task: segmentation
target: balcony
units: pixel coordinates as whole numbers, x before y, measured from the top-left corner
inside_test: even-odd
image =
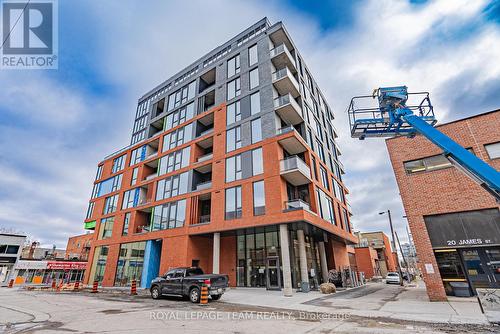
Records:
[[[208,189],[212,187],[212,181],[207,181],[199,183],[196,186],[196,191],[198,191]]]
[[[294,57],[290,52],[285,44],[280,44],[270,51],[271,60],[275,67],[278,68],[289,67],[295,74],[296,70],[296,65]]]
[[[201,155],[203,156],[198,157],[197,162],[202,162],[207,161],[213,158],[213,153],[208,153],[210,154]]]
[[[278,141],[283,148],[290,154],[298,154],[306,151],[307,147],[301,142],[297,136],[301,136],[292,125],[287,127],[281,128],[277,130],[277,135],[283,135],[287,133],[292,132],[297,134],[293,136],[289,136]]]
[[[311,172],[309,166],[301,159],[297,156],[293,156],[280,161],[280,175],[286,179],[290,183],[295,186],[307,184],[311,182]]]
[[[210,214],[206,215],[204,215],[199,217],[198,224],[206,224],[210,223]]]
[[[276,71],[272,75],[272,79],[274,86],[280,95],[285,95],[289,93],[296,99],[300,94],[299,85],[292,72],[288,67],[286,67]]]
[[[274,105],[275,111],[279,114],[280,118],[288,124],[295,125],[304,122],[302,115],[302,109],[296,101],[291,94],[285,94],[287,95],[280,96],[274,99]]]
[[[306,210],[310,211],[310,207],[308,203],[300,199],[294,199],[285,202],[285,211],[300,210]]]

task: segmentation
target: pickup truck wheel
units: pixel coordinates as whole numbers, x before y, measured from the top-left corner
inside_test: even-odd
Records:
[[[154,299],[158,299],[162,296],[161,295],[159,287],[155,286],[151,289],[151,297]]]
[[[220,299],[222,296],[223,295],[211,295],[212,300],[216,301]]]
[[[199,303],[200,301],[200,289],[196,287],[195,287],[190,290],[189,295],[190,301],[193,303]]]

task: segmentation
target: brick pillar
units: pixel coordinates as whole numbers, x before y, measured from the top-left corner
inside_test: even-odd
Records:
[[[422,274],[430,301],[446,301],[447,298],[435,257],[423,217],[408,217],[409,226],[412,233],[415,246],[418,257],[421,264]],[[427,272],[426,265],[432,265],[434,273]]]

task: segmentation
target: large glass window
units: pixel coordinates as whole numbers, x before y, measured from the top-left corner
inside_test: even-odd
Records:
[[[196,82],[194,81],[183,87],[177,91],[169,95],[168,104],[168,111],[172,110],[191,99],[194,98],[195,94],[196,86]]]
[[[259,75],[258,68],[255,68],[249,72],[249,84],[250,90],[256,88],[259,84]]]
[[[404,162],[404,167],[407,174],[410,174],[425,171],[429,171],[451,167],[452,165],[450,161],[443,155],[436,155],[434,156],[426,157],[421,159]],[[468,149],[472,154],[472,149]]]
[[[137,182],[139,168],[137,167],[133,169],[131,180],[131,184],[130,184],[131,186],[136,184]]]
[[[334,189],[334,193],[337,198],[340,201],[344,203],[345,203],[345,196],[343,190],[343,189],[338,181],[333,178],[331,178]]]
[[[320,167],[320,170],[322,182],[323,186],[328,190],[330,190],[330,188],[328,180],[327,171],[322,167]]]
[[[94,258],[92,264],[91,272],[90,276],[91,278],[91,282],[95,281],[102,282],[104,276],[109,248],[108,246],[97,246],[94,251]]]
[[[225,194],[225,219],[228,220],[232,219],[241,218],[242,211],[241,185],[236,187],[226,189]]]
[[[237,78],[227,83],[227,100],[230,100],[241,94],[241,85],[240,78]]]
[[[122,204],[122,209],[126,209],[135,207],[137,206],[139,202],[140,188],[136,188],[124,192]]]
[[[251,121],[251,140],[252,144],[258,142],[262,140],[262,133],[261,118],[257,118],[257,119]]]
[[[237,156],[233,156],[226,159],[226,182],[230,182],[241,179],[242,177],[241,156],[242,155],[235,155]]]
[[[249,66],[251,66],[257,63],[258,61],[258,55],[257,44],[256,44],[252,46],[248,49],[249,57]]]
[[[86,219],[88,219],[92,218],[95,204],[94,202],[90,202],[88,208],[86,216]]]
[[[146,244],[145,240],[140,242],[136,242],[123,244],[120,245],[120,251],[116,269],[115,286],[127,286],[131,284],[132,280],[136,280],[138,286],[140,286],[144,261],[144,256]]]
[[[241,148],[241,128],[242,127],[238,126],[231,129],[227,130],[226,135],[226,152],[230,152],[237,149]]]
[[[103,210],[103,214],[107,214],[115,212],[117,208],[118,199],[119,195],[117,193],[116,195],[108,197],[105,198],[105,201]]]
[[[124,167],[125,163],[126,155],[121,155],[123,156],[118,157],[113,160],[112,171],[112,173],[115,173],[122,170]]]
[[[318,213],[320,217],[327,221],[328,221],[333,224],[337,224],[335,222],[335,218],[332,200],[331,199],[328,195],[321,190],[317,188],[318,206]]]
[[[114,223],[114,217],[111,217],[102,219],[101,220],[99,231],[99,240],[109,238],[112,236],[112,232]]]
[[[254,182],[253,185],[253,199],[254,211],[254,215],[261,215],[265,214],[265,198],[264,181],[262,180],[263,181]]]
[[[119,190],[121,186],[122,177],[122,173],[94,185],[93,194],[92,193],[92,198],[100,197],[108,194],[115,191]]]
[[[227,77],[229,78],[240,72],[240,56],[239,54],[235,56],[227,61]]]
[[[152,231],[168,229],[180,227],[184,226],[185,221],[186,209],[186,200],[179,200],[181,201],[171,202],[161,205],[153,207],[153,212]]]
[[[250,105],[251,115],[253,115],[258,113],[261,111],[260,92],[257,92],[250,95]]]
[[[240,100],[235,102],[227,106],[226,125],[228,125],[232,124],[241,120]]]
[[[186,106],[175,111],[166,116],[166,119],[164,125],[164,131],[167,131],[193,118],[194,116],[194,102],[187,104]]]
[[[252,151],[252,174],[253,176],[264,173],[263,172],[263,165],[262,148],[258,148],[253,150]]]
[[[164,152],[186,143],[192,139],[193,130],[193,125],[191,122],[190,124],[169,133],[165,135],[163,139],[163,143],[162,152]]]
[[[129,165],[131,166],[144,160],[146,156],[146,145],[144,145],[136,149],[134,149],[131,153],[131,158],[130,163]]]
[[[188,193],[188,179],[189,175],[188,172],[179,174],[169,177],[158,181],[156,195],[156,200],[160,200],[176,196],[182,194]]]
[[[190,146],[185,148],[171,153],[167,155],[160,158],[159,164],[158,175],[162,175],[188,166],[190,157]]]
[[[500,158],[500,142],[495,142],[497,143],[493,143],[485,145],[484,145],[490,159],[493,159]]]

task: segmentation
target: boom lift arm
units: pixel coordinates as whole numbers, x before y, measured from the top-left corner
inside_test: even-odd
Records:
[[[352,99],[348,110],[350,118],[351,136],[362,140],[368,137],[389,137],[401,135],[412,137],[417,133],[424,136],[441,149],[450,162],[484,188],[500,202],[500,173],[437,129],[433,127],[436,122],[428,93],[408,93],[406,86],[380,88],[374,91],[373,96],[359,96]],[[370,97],[378,99],[378,108],[357,107],[356,103]],[[420,102],[414,105],[408,102],[410,97],[416,97]]]

